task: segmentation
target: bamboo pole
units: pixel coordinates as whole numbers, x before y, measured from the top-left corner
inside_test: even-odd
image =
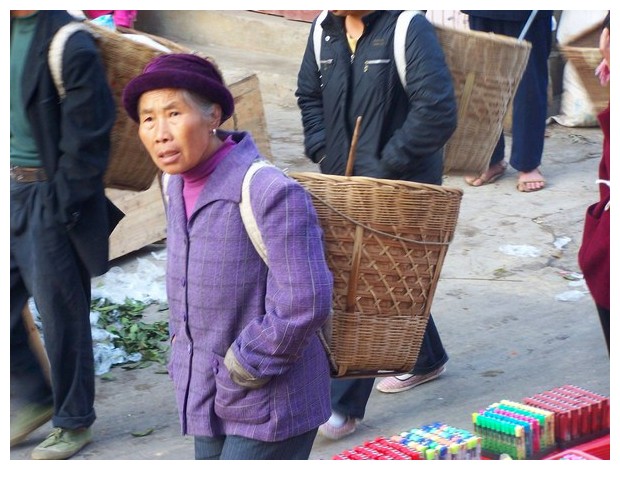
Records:
[[[350,148],[345,172],[345,176],[350,176],[353,174],[353,170],[357,145],[359,136],[360,127],[362,119],[362,116],[358,116],[355,125]]]

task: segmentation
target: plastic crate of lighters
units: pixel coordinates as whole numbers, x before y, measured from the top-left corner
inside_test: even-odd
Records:
[[[441,423],[434,423],[418,428],[414,428],[388,438],[382,437],[347,450],[333,457],[333,459],[344,460],[462,460],[481,459],[481,439],[470,432]]]

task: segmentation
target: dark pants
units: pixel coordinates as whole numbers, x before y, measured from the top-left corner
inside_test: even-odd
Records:
[[[195,437],[195,460],[308,460],[318,428],[301,435],[277,442],[267,442],[231,435],[224,437],[214,437],[199,436]]]
[[[331,407],[333,411],[343,415],[360,419],[364,418],[366,408],[374,383],[375,378],[364,378],[362,379],[332,379],[331,384]],[[428,374],[443,365],[449,360],[431,314],[425,331],[417,361],[411,373],[416,374]]]
[[[548,61],[552,44],[551,21],[550,17],[536,17],[532,23],[525,38],[532,46],[529,59],[513,101],[512,128],[512,147],[509,164],[519,172],[529,172],[540,166],[542,157],[547,114],[548,84]],[[472,30],[495,33],[518,38],[526,22],[488,19],[469,15],[469,25]],[[499,163],[505,156],[505,141],[503,131],[491,158],[491,165]]]
[[[600,322],[606,342],[607,347],[609,356],[610,352],[610,310],[606,308],[597,305],[597,309],[599,317]]]
[[[11,179],[10,218],[11,236],[10,240],[11,324],[11,373],[16,392],[26,402],[48,403],[50,391],[45,382],[40,364],[28,344],[22,316],[23,309],[29,297],[33,297],[41,317],[44,341],[50,365],[54,413],[52,421],[54,426],[70,429],[90,426],[95,420],[94,402],[95,388],[93,347],[90,323],[90,310],[91,290],[89,273],[79,259],[68,237],[65,227],[59,223],[45,201],[49,189],[47,182],[19,183]]]

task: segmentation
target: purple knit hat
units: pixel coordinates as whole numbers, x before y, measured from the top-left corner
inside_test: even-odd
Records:
[[[128,82],[123,91],[122,99],[124,107],[128,114],[135,122],[139,123],[138,108],[139,99],[143,93],[153,90],[167,88],[176,88],[189,90],[207,98],[221,107],[222,111],[222,123],[232,116],[234,109],[234,103],[233,96],[225,85],[221,76],[216,67],[209,61],[197,55],[180,53],[158,55],[147,64],[142,73]]]

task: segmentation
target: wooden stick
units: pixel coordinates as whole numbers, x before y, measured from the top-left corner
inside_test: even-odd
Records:
[[[38,330],[34,322],[34,320],[28,304],[26,304],[22,312],[23,321],[29,338],[29,345],[41,365],[43,372],[43,374],[48,384],[51,385],[51,378],[49,360]]]
[[[362,116],[357,116],[356,122],[353,134],[346,168],[345,172],[345,176],[351,176],[353,172],[353,168],[355,159],[356,149],[358,141],[359,136],[359,132],[362,119]]]

